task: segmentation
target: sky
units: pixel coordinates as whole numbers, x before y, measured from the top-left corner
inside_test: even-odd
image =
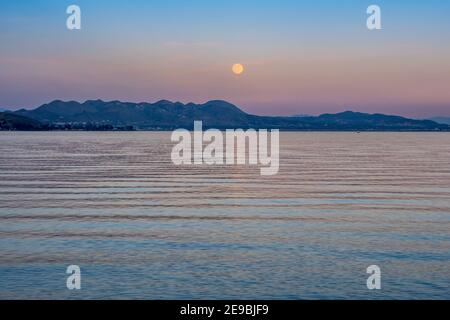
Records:
[[[265,115],[317,114],[350,110],[373,113],[395,114],[417,118],[436,116],[450,116],[450,1],[434,0],[391,0],[387,1],[371,0],[314,0],[308,1],[292,0],[157,0],[20,0],[0,3],[0,109],[33,108],[56,99],[84,101],[90,99],[116,100],[138,102],[153,102],[163,99],[175,101],[201,103],[215,99],[227,100],[249,113]],[[382,29],[369,31],[366,26],[367,8],[371,3],[381,7]],[[66,29],[67,7],[73,3],[81,8],[81,30]],[[234,63],[241,63],[245,69],[240,76],[231,72]]]

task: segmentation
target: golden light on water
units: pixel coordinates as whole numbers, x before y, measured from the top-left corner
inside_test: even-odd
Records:
[[[232,66],[232,70],[234,74],[239,75],[243,73],[244,72],[244,68],[242,64],[237,63]]]

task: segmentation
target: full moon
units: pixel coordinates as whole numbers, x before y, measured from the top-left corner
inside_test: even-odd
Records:
[[[232,66],[232,70],[234,74],[239,75],[243,73],[244,69],[243,65],[238,63]]]

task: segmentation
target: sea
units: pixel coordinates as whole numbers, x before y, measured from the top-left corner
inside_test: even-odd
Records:
[[[0,132],[0,299],[286,299],[290,300],[343,299],[450,299],[450,133],[334,132],[280,132],[280,167],[277,175],[261,176],[259,166],[241,165],[173,165],[171,158],[172,144],[169,132]],[[67,268],[73,265],[80,267],[80,290],[69,290]],[[379,267],[380,289],[369,289],[367,283],[372,274],[367,272],[370,265]]]

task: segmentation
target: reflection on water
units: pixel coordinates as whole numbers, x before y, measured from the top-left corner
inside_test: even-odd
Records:
[[[40,133],[0,133],[0,298],[66,298],[225,299],[295,299],[340,298],[380,299],[391,298],[450,298],[450,133],[282,133],[280,144],[280,173],[275,176],[262,177],[257,166],[173,166],[170,159],[170,133],[133,132],[129,133],[44,132]],[[65,289],[66,267],[71,264],[81,265],[82,273],[82,291],[75,292]],[[366,285],[366,267],[378,264],[382,271],[382,291],[368,291]]]

